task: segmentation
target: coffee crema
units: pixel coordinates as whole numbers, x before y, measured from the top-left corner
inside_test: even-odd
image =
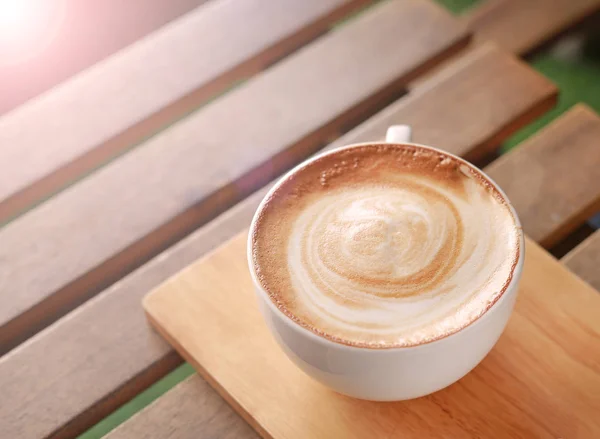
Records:
[[[461,160],[432,149],[412,145],[364,144],[329,152],[303,165],[282,180],[264,201],[251,230],[252,264],[258,281],[276,306],[291,319],[314,333],[338,343],[367,348],[407,347],[431,342],[458,331],[473,322],[498,300],[509,284],[520,256],[520,227],[505,199],[481,172]]]

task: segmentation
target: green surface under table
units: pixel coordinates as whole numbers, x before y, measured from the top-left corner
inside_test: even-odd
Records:
[[[579,102],[585,103],[600,114],[600,35],[595,35],[595,41],[589,41],[584,44],[582,50],[567,55],[561,54],[558,50],[550,49],[533,57],[528,60],[531,66],[554,82],[560,90],[559,101],[555,108],[521,130],[511,137],[503,146],[502,153],[515,146],[536,131]],[[85,439],[100,438],[189,376],[194,373],[194,369],[187,363],[182,365],[84,433],[79,437]],[[445,6],[454,13],[462,13],[480,0],[436,0],[441,4]]]

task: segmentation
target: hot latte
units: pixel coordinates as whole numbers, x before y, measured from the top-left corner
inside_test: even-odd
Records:
[[[290,318],[314,333],[339,343],[368,348],[384,348],[412,346],[433,341],[460,330],[474,321],[499,299],[509,283],[520,255],[518,223],[502,195],[481,172],[461,160],[429,148],[411,145],[365,144],[333,151],[303,165],[281,180],[262,205],[251,231],[252,264],[258,280],[275,305]]]

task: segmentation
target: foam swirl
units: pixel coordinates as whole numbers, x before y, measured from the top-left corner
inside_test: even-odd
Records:
[[[501,292],[511,275],[518,239],[513,218],[506,206],[497,199],[481,181],[455,167],[452,184],[441,184],[437,174],[397,172],[397,165],[381,164],[364,168],[366,178],[356,180],[361,171],[354,165],[352,181],[331,185],[316,196],[305,197],[285,231],[284,254],[291,295],[279,294],[274,297],[283,311],[310,329],[329,338],[349,344],[379,347],[414,345],[438,338],[477,318]]]

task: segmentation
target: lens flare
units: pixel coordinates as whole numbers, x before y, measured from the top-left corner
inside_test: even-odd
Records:
[[[64,0],[53,1],[41,0],[0,0],[0,63],[11,64],[21,62],[35,56],[51,43],[59,30],[64,18]]]

